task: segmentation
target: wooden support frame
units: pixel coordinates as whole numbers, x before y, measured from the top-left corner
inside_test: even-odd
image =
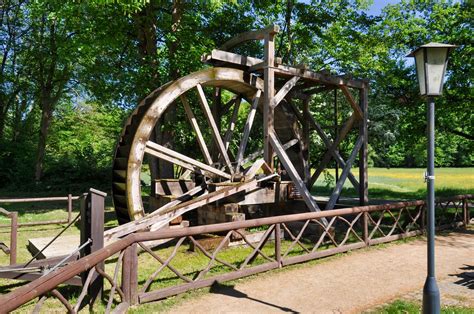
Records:
[[[348,160],[347,161],[339,179],[336,183],[336,185],[324,210],[329,210],[333,209],[339,197],[346,179],[349,173],[353,163],[363,143],[363,139],[360,135]]]
[[[296,84],[300,79],[300,77],[299,76],[295,76],[286,82],[284,86],[280,88],[280,89],[277,93],[273,98],[271,102],[271,105],[274,109],[280,103],[291,90]]]
[[[309,120],[312,126],[316,131],[323,141],[328,149],[332,148],[333,143],[331,141],[327,136],[321,127],[314,119],[310,114],[309,119]],[[346,164],[347,163],[343,160],[336,147],[336,149],[332,150],[329,150],[338,164],[342,167],[340,168],[345,168]],[[350,181],[356,190],[359,190],[359,183],[352,173],[350,172],[349,171],[348,177]],[[323,160],[325,160],[324,157]]]
[[[358,119],[363,119],[363,114],[362,110],[359,105],[360,104],[357,104],[353,97],[351,93],[346,86],[342,85],[340,88],[348,101],[350,105],[354,111]]]
[[[264,60],[265,64],[264,73],[264,96],[263,111],[264,131],[264,159],[271,169],[273,167],[273,151],[272,146],[270,143],[270,134],[274,132],[274,107],[272,106],[275,92],[275,86],[274,61],[275,47],[274,36],[278,31],[274,32],[270,32],[265,34],[264,53]]]
[[[354,114],[352,114],[348,120],[347,120],[338,136],[331,146],[326,152],[323,157],[317,169],[314,174],[313,174],[310,182],[310,186],[314,185],[314,184],[319,176],[325,168],[331,157],[333,153],[337,148],[344,138],[345,138],[352,128],[354,123],[356,119]]]
[[[359,204],[362,206],[367,205],[369,201],[368,190],[368,89],[369,87],[367,82],[363,89],[359,90],[359,104],[363,114],[363,118],[360,124],[359,129],[360,136],[362,137],[362,146],[360,150],[359,159]]]
[[[269,138],[275,152],[279,158],[292,180],[298,190],[302,196],[304,200],[310,211],[316,212],[321,210],[318,206],[301,178],[294,167],[284,149],[282,145],[279,141],[275,133],[273,132],[269,134]]]

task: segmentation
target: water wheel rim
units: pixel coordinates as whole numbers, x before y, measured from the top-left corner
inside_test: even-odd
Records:
[[[173,103],[177,99],[182,95],[199,85],[206,86],[221,87],[247,98],[251,98],[257,91],[263,89],[263,81],[259,78],[251,75],[241,70],[230,68],[220,68],[216,67],[199,71],[183,77],[171,83],[159,93],[150,106],[141,120],[133,138],[128,159],[126,178],[126,193],[127,207],[130,219],[135,220],[143,217],[145,212],[141,195],[140,175],[144,157],[146,144],[152,133],[153,129],[157,122],[163,114]]]

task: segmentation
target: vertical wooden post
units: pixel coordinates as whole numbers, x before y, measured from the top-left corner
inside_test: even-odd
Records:
[[[67,203],[68,203],[67,208],[68,212],[68,216],[67,220],[69,224],[70,223],[72,219],[72,195],[70,194],[68,194],[68,198]]]
[[[128,303],[129,305],[133,305],[138,303],[138,265],[137,244],[135,243],[130,246],[126,248],[124,253],[122,267],[122,290],[125,297],[124,301]]]
[[[88,255],[104,247],[104,212],[105,198],[107,194],[91,188],[81,204],[81,245],[90,239],[93,242],[89,245],[85,246],[81,253],[81,257]],[[102,276],[95,274],[88,288],[89,306],[92,307],[95,301],[101,298],[103,287],[103,280]],[[87,273],[82,273],[82,280],[84,284],[87,274]],[[97,267],[104,270],[104,264],[100,262]]]
[[[367,205],[368,201],[368,124],[368,83],[366,82],[363,88],[359,90],[359,105],[363,113],[363,117],[359,128],[360,135],[362,139],[362,146],[359,153],[359,202],[361,206]]]
[[[369,213],[368,212],[364,212],[363,215],[363,239],[365,243],[366,246],[369,246],[369,238],[368,221],[368,217]]]
[[[307,188],[310,189],[311,176],[310,169],[309,159],[310,153],[310,116],[309,103],[310,99],[309,97],[303,101],[303,147],[302,151],[304,163],[304,181]]]
[[[11,222],[10,243],[10,265],[16,264],[17,258],[17,240],[18,220],[18,213],[16,212],[11,212],[10,214]]]
[[[280,268],[282,267],[281,254],[281,227],[279,223],[276,223],[274,233],[275,231],[275,258],[278,263]]]
[[[422,205],[420,206],[422,206],[421,209],[421,223],[420,225],[422,232],[425,232],[425,228],[426,224],[425,225],[426,219],[426,204]]]
[[[264,42],[264,60],[265,64],[264,73],[264,110],[263,114],[264,126],[264,161],[273,169],[273,151],[268,134],[274,131],[274,108],[272,107],[272,103],[275,92],[274,80],[275,52],[275,44],[274,40],[275,34],[279,32],[278,26],[274,26],[274,28],[265,35]]]

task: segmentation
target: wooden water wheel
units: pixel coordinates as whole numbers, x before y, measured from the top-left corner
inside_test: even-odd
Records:
[[[332,157],[343,170],[334,190],[324,208],[333,209],[347,177],[360,192],[362,204],[367,201],[366,169],[367,165],[367,84],[363,81],[335,77],[301,68],[282,65],[274,57],[274,37],[279,29],[273,26],[266,29],[245,33],[229,41],[218,50],[214,50],[203,60],[214,67],[193,73],[158,88],[139,104],[126,123],[116,150],[113,171],[113,200],[119,223],[133,226],[126,230],[137,230],[159,222],[160,226],[183,213],[239,194],[240,199],[232,201],[244,204],[246,199],[254,203],[276,203],[297,197],[309,211],[321,210],[309,191]],[[354,112],[341,127],[337,138],[330,138],[310,114],[310,95],[329,89],[341,89]],[[173,164],[173,177],[162,178],[158,175],[152,183],[151,198],[143,197],[141,175],[151,157]],[[175,145],[171,148],[165,147],[154,140],[154,130],[160,130],[156,126],[163,114],[172,111],[176,117]],[[265,56],[263,60],[239,55],[226,51],[246,40],[265,40]],[[314,130],[328,149],[319,163],[310,165],[309,158],[310,134]],[[352,153],[345,161],[337,151],[338,146],[353,128],[359,131]],[[351,168],[358,154],[361,170],[358,181],[351,172]],[[284,181],[288,181],[284,193],[276,189]],[[354,97],[350,89],[357,89],[360,93]],[[149,206],[154,212],[145,218]],[[298,99],[300,105],[295,104],[294,99]],[[258,194],[262,189],[268,192]],[[312,174],[310,168],[316,168]]]

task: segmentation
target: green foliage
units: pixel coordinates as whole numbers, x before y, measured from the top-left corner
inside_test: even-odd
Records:
[[[474,154],[472,96],[472,26],[473,6],[466,1],[404,1],[386,6],[380,15],[373,16],[366,13],[372,2],[368,0],[308,1],[151,1],[147,0],[127,1],[96,0],[61,3],[56,1],[3,1],[0,5],[0,51],[2,58],[0,76],[0,186],[23,184],[32,180],[38,145],[41,114],[47,98],[53,105],[51,126],[46,143],[45,180],[70,182],[100,177],[107,180],[114,145],[123,119],[136,104],[157,87],[176,77],[182,76],[202,68],[199,57],[239,33],[277,23],[281,30],[276,42],[276,53],[288,64],[307,63],[312,69],[329,71],[333,74],[367,78],[370,84],[369,115],[370,162],[375,166],[396,167],[425,166],[425,105],[419,94],[413,65],[405,56],[414,47],[430,41],[448,42],[459,45],[450,58],[444,95],[436,100],[437,120],[436,166],[474,166]],[[182,112],[177,110],[175,122],[171,120],[162,128],[173,131],[176,145],[191,154],[198,153],[199,149],[190,134]],[[317,94],[310,105],[313,116],[321,125],[333,125],[333,91]],[[258,42],[249,42],[233,51],[245,55],[262,57],[262,45]],[[326,150],[318,136],[313,136],[310,158],[315,166]],[[347,119],[351,111],[342,94],[338,92],[339,113],[337,120],[339,127]],[[248,151],[254,151],[261,140],[261,116],[257,116]],[[349,134],[349,139],[341,144],[340,153],[345,158],[350,152],[356,134]],[[237,123],[239,127],[245,122],[247,105],[243,105]],[[331,139],[337,135],[328,127],[327,132]],[[54,179],[56,173],[66,173],[62,178]],[[179,10],[179,20],[172,15]]]

